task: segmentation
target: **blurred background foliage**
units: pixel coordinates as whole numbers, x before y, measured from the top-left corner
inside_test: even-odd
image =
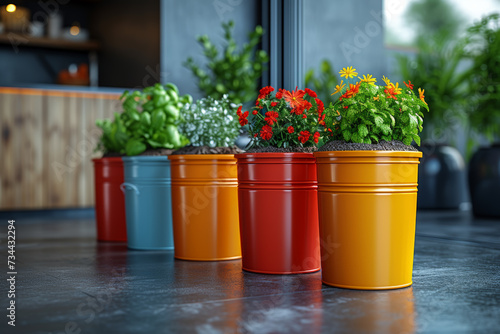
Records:
[[[307,71],[305,77],[305,87],[309,88],[315,91],[326,106],[327,106],[331,103],[335,102],[336,98],[331,95],[339,81],[337,77],[338,70],[334,69],[330,61],[326,59],[323,59],[320,65],[319,73],[316,73],[314,69],[312,68]]]
[[[203,49],[203,53],[207,62],[206,69],[196,63],[190,56],[184,64],[192,73],[196,78],[198,87],[207,97],[211,97],[217,100],[222,99],[226,94],[231,102],[238,105],[253,101],[257,97],[259,81],[269,59],[268,54],[263,50],[258,48],[265,30],[260,26],[256,26],[255,30],[250,32],[248,36],[249,41],[241,46],[238,45],[233,35],[234,24],[233,20],[226,23],[222,23],[222,27],[224,32],[224,41],[222,48],[218,46],[206,35],[199,36],[197,40]]]

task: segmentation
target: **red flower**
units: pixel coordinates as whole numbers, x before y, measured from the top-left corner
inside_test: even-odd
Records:
[[[318,121],[320,125],[325,125],[325,124],[324,120],[326,115],[324,114],[323,114],[318,117]]]
[[[284,95],[285,99],[290,105],[293,108],[301,107],[304,103],[305,102],[303,98],[305,94],[306,93],[302,90],[297,90],[290,92],[285,90]]]
[[[318,97],[317,96],[316,92],[315,92],[312,90],[308,88],[305,88],[305,93],[314,98]]]
[[[292,109],[291,111],[292,115],[293,113],[297,115],[302,115],[304,111],[304,105],[299,105],[301,106],[297,106],[297,107]]]
[[[274,107],[279,103],[276,102],[271,102],[271,106]]]
[[[239,106],[239,107],[236,113],[237,113],[238,116],[241,116],[242,114],[241,110],[242,112],[242,106]]]
[[[240,109],[240,112],[238,116],[239,116],[239,122],[241,126],[243,126],[247,124],[248,124],[248,120],[247,118],[249,114],[249,113],[250,112],[246,111],[242,114]]]
[[[304,101],[303,105],[305,109],[310,110],[308,109],[312,108],[312,104],[308,101]]]
[[[331,128],[328,128],[327,131],[332,132],[333,132]]]
[[[266,86],[261,89],[259,93],[258,99],[262,99],[266,97],[273,91],[274,91],[274,88],[270,86]]]
[[[348,106],[345,106],[342,108],[347,109],[348,109]]]
[[[394,86],[390,86],[387,90],[387,87],[383,92],[387,94],[386,98],[391,99],[397,100],[396,96],[395,95],[397,94]]]
[[[408,84],[405,82],[404,82],[407,87],[411,90],[413,90],[414,85],[412,84],[410,80],[408,80]]]
[[[260,130],[260,136],[263,138],[261,139],[268,140],[272,138],[273,132],[271,126],[267,125],[264,125],[262,128],[261,132]]]
[[[318,110],[318,114],[322,114],[324,110],[324,103],[318,98],[315,99],[315,100],[317,104]]]
[[[257,137],[258,134],[256,133],[255,132],[254,137]]]
[[[272,125],[276,122],[279,115],[277,112],[273,111],[269,111],[265,113],[265,121],[269,124],[267,125]]]
[[[314,136],[313,137],[313,141],[317,144],[319,140],[320,134],[319,132],[315,132]]]
[[[293,126],[289,126],[287,129],[288,133],[290,133],[290,134],[294,132],[294,130]]]
[[[258,109],[257,111],[256,109],[252,111],[253,116],[254,115],[257,115],[258,113]]]
[[[307,118],[307,115],[305,114],[303,114],[302,118]]]
[[[277,90],[279,91],[277,92],[275,97],[278,99],[280,99],[284,96],[282,95],[287,91],[281,88]]]
[[[308,141],[310,136],[310,132],[308,131],[301,131],[299,137],[298,135],[298,140],[303,144],[304,144]]]

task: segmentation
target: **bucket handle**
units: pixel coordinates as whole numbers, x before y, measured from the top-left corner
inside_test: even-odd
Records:
[[[125,193],[125,192],[127,189],[134,190],[137,195],[141,194],[140,193],[138,187],[133,184],[125,182],[126,183],[122,183],[120,186],[121,191]]]

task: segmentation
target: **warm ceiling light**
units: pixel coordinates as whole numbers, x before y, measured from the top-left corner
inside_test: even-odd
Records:
[[[70,30],[70,34],[74,36],[78,35],[80,31],[80,28],[77,26],[75,25],[71,27]]]
[[[16,6],[13,4],[8,4],[6,7],[6,11],[11,13],[16,11]]]

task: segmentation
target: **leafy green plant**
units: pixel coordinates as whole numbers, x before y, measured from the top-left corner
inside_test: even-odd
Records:
[[[471,129],[486,136],[491,141],[500,138],[500,14],[493,14],[484,18],[478,23],[468,29],[468,56],[473,62],[471,74],[469,78],[470,88],[468,118]]]
[[[241,104],[250,101],[255,98],[255,93],[258,84],[257,80],[261,77],[264,70],[264,66],[268,61],[268,56],[266,52],[262,50],[254,50],[259,43],[264,32],[261,26],[257,26],[254,31],[249,34],[249,41],[239,50],[232,33],[234,26],[234,21],[222,24],[226,44],[221,55],[217,48],[206,35],[198,37],[198,41],[204,49],[204,54],[207,60],[207,72],[194,62],[192,58],[188,58],[184,65],[191,70],[193,74],[198,80],[198,86],[200,90],[208,96],[218,100],[224,95],[228,95],[229,100],[236,104]]]
[[[427,100],[433,109],[427,120],[437,135],[444,135],[457,124],[463,124],[466,120],[464,107],[467,103],[467,94],[468,90],[467,79],[471,75],[470,66],[464,66],[465,55],[464,50],[464,40],[453,41],[447,31],[442,31],[426,38],[420,38],[418,42],[418,51],[414,58],[406,55],[398,55],[399,73],[405,78],[411,78],[415,85],[420,86],[425,85],[427,92]],[[424,131],[423,138],[431,138],[430,133]]]
[[[249,111],[242,112],[241,106],[238,110],[237,114],[239,118],[240,125],[245,127],[248,131],[252,139],[248,148],[257,147],[264,147],[271,146],[280,148],[317,146],[320,138],[320,123],[323,119],[322,115],[324,108],[323,102],[318,98],[316,93],[310,89],[290,91],[279,89],[277,93],[273,95],[274,87],[267,86],[261,89],[256,104],[250,116]]]
[[[125,91],[121,97],[123,110],[122,114],[116,113],[113,123],[109,120],[99,120],[95,124],[102,129],[103,133],[97,148],[105,152],[115,152],[130,155],[138,155],[148,149],[164,148],[173,149],[181,147],[188,143],[185,137],[181,136],[177,129],[180,108],[193,101],[190,95],[180,96],[177,87],[172,84],[157,84],[140,91]]]
[[[233,109],[225,94],[220,100],[216,100],[210,97],[201,99],[192,104],[186,104],[182,110],[180,123],[178,127],[180,133],[184,135],[190,142],[194,146],[225,147],[233,146],[235,140],[239,134],[239,123],[233,115]]]
[[[305,79],[305,86],[310,88],[314,90],[322,101],[327,104],[335,102],[335,98],[331,96],[331,91],[333,91],[335,87],[338,83],[338,79],[336,75],[333,70],[333,67],[329,61],[325,59],[321,63],[320,68],[320,72],[318,76],[316,76],[314,69],[310,69],[306,72]]]
[[[418,89],[419,97],[414,93],[412,84],[409,80],[405,89],[399,87],[399,83],[394,84],[384,77],[385,86],[375,85],[376,79],[369,75],[364,76],[360,81],[353,84],[348,81],[358,75],[352,67],[348,67],[339,72],[348,80],[346,86],[342,83],[336,87],[335,94],[342,93],[335,104],[331,104],[325,111],[325,117],[326,135],[329,140],[344,140],[348,142],[372,144],[382,140],[387,141],[398,140],[407,145],[411,144],[413,140],[420,145],[419,133],[423,130],[423,109],[429,110],[428,106],[424,99],[424,90]]]

